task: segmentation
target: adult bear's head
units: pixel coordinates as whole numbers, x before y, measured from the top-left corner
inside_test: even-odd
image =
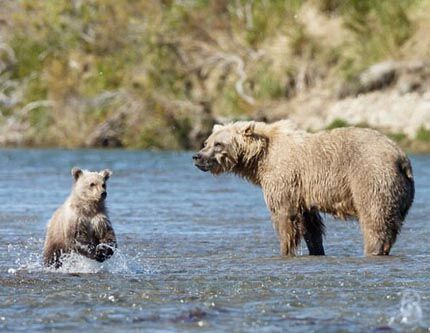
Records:
[[[242,121],[226,125],[215,125],[211,134],[205,142],[203,147],[193,158],[196,167],[203,171],[209,171],[214,174],[218,174],[226,172],[234,172],[246,176],[251,170],[264,151],[267,145],[267,139],[264,135],[257,133],[256,129],[260,126],[264,126],[264,123],[257,123],[253,121],[245,122]]]

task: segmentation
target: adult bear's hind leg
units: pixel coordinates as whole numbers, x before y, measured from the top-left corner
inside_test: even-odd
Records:
[[[361,223],[362,227],[364,242],[364,252],[366,256],[372,256],[389,255],[392,246],[396,240],[399,228],[400,222],[396,223],[397,222],[389,220],[382,223],[376,224],[374,220],[368,220],[364,219]]]
[[[362,204],[356,204],[358,212],[358,217],[362,231],[364,243],[364,254],[367,256],[374,256],[389,255],[391,249],[396,240],[398,234],[402,226],[403,220],[397,213],[397,209],[394,209],[396,202],[388,200],[384,197],[374,197],[370,200],[362,200]]]
[[[302,216],[302,235],[305,241],[309,251],[309,255],[325,255],[323,244],[323,238],[325,227],[322,219],[318,211],[314,210],[309,211],[305,211]]]

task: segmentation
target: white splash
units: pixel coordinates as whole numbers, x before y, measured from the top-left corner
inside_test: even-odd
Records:
[[[16,266],[8,268],[8,273],[12,275],[21,271],[30,272],[71,273],[95,274],[103,272],[115,274],[125,274],[148,273],[152,271],[146,267],[142,267],[139,256],[134,257],[123,251],[127,249],[117,249],[111,258],[102,263],[90,259],[75,253],[66,254],[61,257],[62,265],[60,268],[56,269],[52,267],[44,267],[42,254],[43,248],[43,239],[30,238],[24,244],[9,244],[7,249],[10,254],[15,257],[14,262]]]
[[[7,270],[9,274],[15,274],[20,271],[24,270],[30,272],[43,270],[42,258],[43,240],[31,237],[24,241],[19,244],[8,244],[7,249],[9,255],[14,259],[15,267],[11,267]]]
[[[102,263],[90,259],[75,253],[66,254],[61,259],[62,265],[59,269],[51,268],[45,268],[46,271],[58,273],[99,273],[103,272],[117,274],[133,274],[140,271],[149,271],[138,267],[137,268],[136,259],[126,254],[121,249],[116,249],[114,255],[108,260]]]
[[[93,260],[87,258],[76,253],[66,254],[62,255],[60,259],[63,265],[57,269],[53,267],[44,268],[43,270],[47,272],[58,273],[81,273],[86,274],[93,273],[97,273],[101,271],[101,264]]]
[[[416,291],[412,290],[404,290],[401,294],[401,298],[400,311],[394,316],[390,318],[389,325],[391,326],[397,324],[405,325],[414,327],[423,325],[423,315],[422,311],[420,295]]]
[[[9,268],[8,270],[8,274],[16,274],[16,272],[17,270],[13,268]]]

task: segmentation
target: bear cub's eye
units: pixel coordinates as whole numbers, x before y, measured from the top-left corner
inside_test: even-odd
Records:
[[[90,187],[93,187],[97,184],[94,183],[90,183]]]

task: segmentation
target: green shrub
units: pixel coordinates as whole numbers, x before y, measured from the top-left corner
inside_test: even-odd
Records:
[[[399,143],[407,139],[407,135],[401,132],[396,132],[394,133],[388,133],[388,137],[394,141]]]
[[[423,126],[421,126],[418,130],[416,134],[416,139],[419,141],[426,142],[430,142],[430,130]]]
[[[255,111],[282,103],[316,85],[325,88],[339,82],[339,76],[349,82],[352,88],[359,72],[376,61],[402,56],[403,48],[414,32],[413,9],[418,0],[234,0],[151,1],[145,0],[93,0],[83,1],[49,0],[41,1],[19,0],[4,27],[13,27],[6,33],[5,42],[12,47],[18,61],[0,75],[16,82],[21,100],[15,105],[2,107],[0,111],[5,118],[12,116],[30,102],[50,99],[55,102],[54,107],[34,109],[25,120],[37,129],[35,143],[47,140],[60,145],[80,146],[93,128],[113,115],[124,105],[116,100],[102,98],[106,95],[127,96],[136,122],[124,130],[124,145],[136,147],[179,148],[187,145],[187,135],[193,123],[193,114],[186,105],[197,105],[203,100],[210,100],[210,110],[216,116],[235,118],[252,117]],[[312,6],[328,19],[344,21],[339,44],[333,45],[315,36],[300,16]],[[243,83],[244,93],[254,98],[255,102],[248,102],[236,92],[235,85],[240,76],[236,60],[238,56],[243,60],[246,79]],[[174,105],[185,105],[182,111],[165,109],[156,103],[161,99],[169,101]],[[348,126],[347,120],[335,119],[327,129]],[[427,141],[428,129],[422,128],[416,136],[423,141]],[[0,94],[13,95],[5,88],[0,87]]]
[[[399,0],[351,0],[343,2],[340,7],[345,27],[352,37],[344,51],[345,54],[350,53],[349,60],[349,65],[343,66],[348,73],[347,76],[350,77],[367,67],[371,64],[386,58],[396,58],[400,53],[400,48],[411,36],[414,30],[414,26],[408,15],[408,9],[417,2],[414,0],[403,1]]]
[[[350,126],[347,121],[344,120],[339,118],[335,118],[326,128],[328,130],[338,128]]]
[[[269,64],[265,64],[258,69],[255,75],[251,78],[254,82],[254,91],[255,97],[265,99],[278,99],[286,95],[285,87],[282,86],[282,83],[279,77],[281,73],[275,73],[271,71]]]

